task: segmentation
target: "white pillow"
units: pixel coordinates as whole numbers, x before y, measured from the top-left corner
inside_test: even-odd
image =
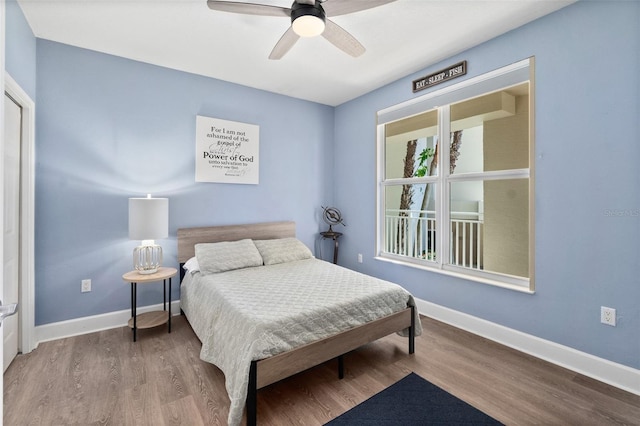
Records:
[[[192,274],[193,274],[200,271],[200,268],[196,257],[195,256],[191,258],[183,265],[183,269]]]
[[[262,258],[252,240],[248,239],[238,241],[211,243],[203,243],[195,245],[195,252],[201,273],[205,274],[222,272],[249,267],[260,266],[263,264]]]
[[[255,240],[253,241],[263,259],[265,265],[270,265],[312,258],[313,255],[307,246],[296,238],[281,238],[283,239],[259,240]]]

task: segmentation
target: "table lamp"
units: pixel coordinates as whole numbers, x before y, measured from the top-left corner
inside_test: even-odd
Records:
[[[150,194],[145,198],[129,198],[129,239],[142,240],[141,245],[135,248],[133,254],[133,259],[134,269],[141,274],[150,274],[155,273],[162,264],[162,249],[160,245],[155,244],[154,240],[168,237],[168,198],[152,198]]]

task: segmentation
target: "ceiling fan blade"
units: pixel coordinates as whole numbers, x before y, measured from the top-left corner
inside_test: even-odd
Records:
[[[213,0],[208,0],[207,4],[210,9],[215,10],[234,13],[251,15],[268,16],[285,17],[290,18],[291,14],[291,9],[282,7],[250,3],[243,3],[227,1]]]
[[[352,13],[373,8],[396,1],[397,0],[331,0],[327,0],[322,4],[327,16],[333,17]]]
[[[292,27],[289,27],[287,30],[276,44],[269,56],[269,59],[276,60],[281,59],[293,46],[297,42],[300,37],[294,32]]]
[[[355,39],[352,35],[329,19],[326,19],[326,26],[322,36],[337,47],[353,57],[357,57],[363,54],[366,50],[362,44]]]

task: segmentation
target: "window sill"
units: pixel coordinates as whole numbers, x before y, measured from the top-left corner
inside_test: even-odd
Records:
[[[488,285],[528,294],[535,294],[535,290],[522,286],[504,282],[494,279],[479,277],[448,270],[430,267],[422,264],[414,263],[407,261],[379,255],[374,257],[375,260],[386,262],[418,269],[425,271],[441,274]]]

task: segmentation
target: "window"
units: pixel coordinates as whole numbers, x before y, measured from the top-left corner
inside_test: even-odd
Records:
[[[532,83],[533,59],[528,59],[496,71],[439,90],[378,113],[378,179],[379,183],[377,252],[380,258],[465,277],[477,281],[533,292],[533,136],[533,108]]]

